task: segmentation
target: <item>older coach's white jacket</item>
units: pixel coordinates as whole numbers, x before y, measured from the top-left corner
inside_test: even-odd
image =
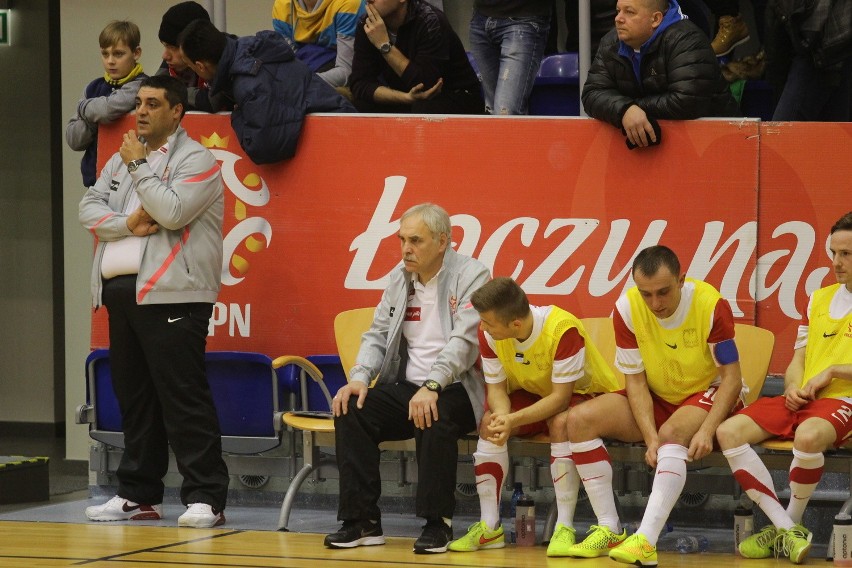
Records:
[[[95,235],[96,245],[91,280],[94,307],[100,306],[102,289],[101,264],[106,241],[119,240],[132,234],[126,224],[125,203],[134,188],[145,210],[160,226],[159,231],[144,238],[136,287],[136,299],[138,304],[156,304],[198,302],[215,303],[221,284],[222,258],[222,228],[224,209],[224,193],[220,169],[212,153],[189,137],[183,127],[179,126],[169,138],[167,153],[155,172],[148,164],[143,164],[131,175],[117,152],[109,159],[97,181],[85,194],[79,206],[79,218],[83,226]]]

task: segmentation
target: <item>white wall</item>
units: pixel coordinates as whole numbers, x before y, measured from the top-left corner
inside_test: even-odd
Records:
[[[83,375],[84,361],[89,349],[90,319],[89,273],[92,244],[91,237],[80,228],[77,218],[77,206],[83,193],[79,170],[79,161],[82,154],[64,147],[63,157],[65,265],[66,397],[65,419],[68,426],[66,447],[68,459],[87,459],[88,438],[84,427],[74,425],[74,410],[85,398]],[[112,19],[129,19],[139,25],[142,35],[142,63],[146,72],[153,73],[161,61],[161,47],[157,35],[162,14],[175,1],[163,0],[62,0],[60,6],[62,27],[61,32],[62,60],[62,113],[66,121],[72,114],[87,82],[102,74],[97,37],[102,27]],[[235,0],[228,2],[217,0],[216,5],[225,7],[226,31],[239,35],[250,35],[261,29],[271,29],[272,0]],[[467,28],[472,0],[451,0],[444,5],[463,41],[467,42]],[[20,410],[20,415],[30,420],[53,421],[50,415],[36,417],[32,414],[33,404],[27,403]],[[212,11],[214,1],[199,2]],[[0,405],[6,398],[0,385]],[[28,338],[16,336],[15,340],[20,343]],[[21,305],[18,310],[32,309]]]
[[[50,168],[51,163],[48,64],[48,0],[16,2],[10,23],[11,46],[0,46],[0,169],[0,210],[4,216],[0,228],[0,308],[0,422],[57,423],[54,401],[51,199]]]

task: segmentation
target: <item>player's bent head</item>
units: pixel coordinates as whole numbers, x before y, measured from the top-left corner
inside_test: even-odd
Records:
[[[675,278],[679,278],[681,269],[679,260],[674,252],[669,248],[663,245],[656,245],[644,249],[638,254],[634,260],[631,271],[635,281],[636,273],[638,272],[645,276],[650,277],[654,276],[662,268],[666,268]]]
[[[485,312],[491,312],[505,325],[514,320],[523,320],[530,312],[529,301],[524,291],[513,279],[506,277],[497,277],[484,285],[474,292],[471,297],[471,305],[481,314]]]

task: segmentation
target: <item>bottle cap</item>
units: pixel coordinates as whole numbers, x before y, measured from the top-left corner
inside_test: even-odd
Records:
[[[521,482],[515,482],[514,484],[514,488],[515,490],[519,490],[522,489],[523,486]]]
[[[852,525],[852,518],[849,514],[842,513],[835,516],[834,520],[834,524],[839,525]]]
[[[529,497],[525,496],[524,496],[518,500],[517,505],[519,507],[531,507],[535,505],[535,503],[533,499]]]
[[[734,514],[736,516],[749,516],[753,515],[753,510],[749,508],[739,506],[735,509]]]

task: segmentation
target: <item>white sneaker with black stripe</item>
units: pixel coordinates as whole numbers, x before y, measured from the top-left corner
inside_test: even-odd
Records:
[[[162,504],[149,505],[136,503],[120,497],[116,495],[105,503],[100,505],[87,507],[85,513],[88,519],[94,521],[114,521],[137,520],[159,520],[163,518],[162,509]]]
[[[225,518],[222,511],[218,511],[208,504],[202,503],[192,503],[187,506],[187,510],[178,519],[178,526],[184,527],[203,528],[210,528],[225,524]]]

